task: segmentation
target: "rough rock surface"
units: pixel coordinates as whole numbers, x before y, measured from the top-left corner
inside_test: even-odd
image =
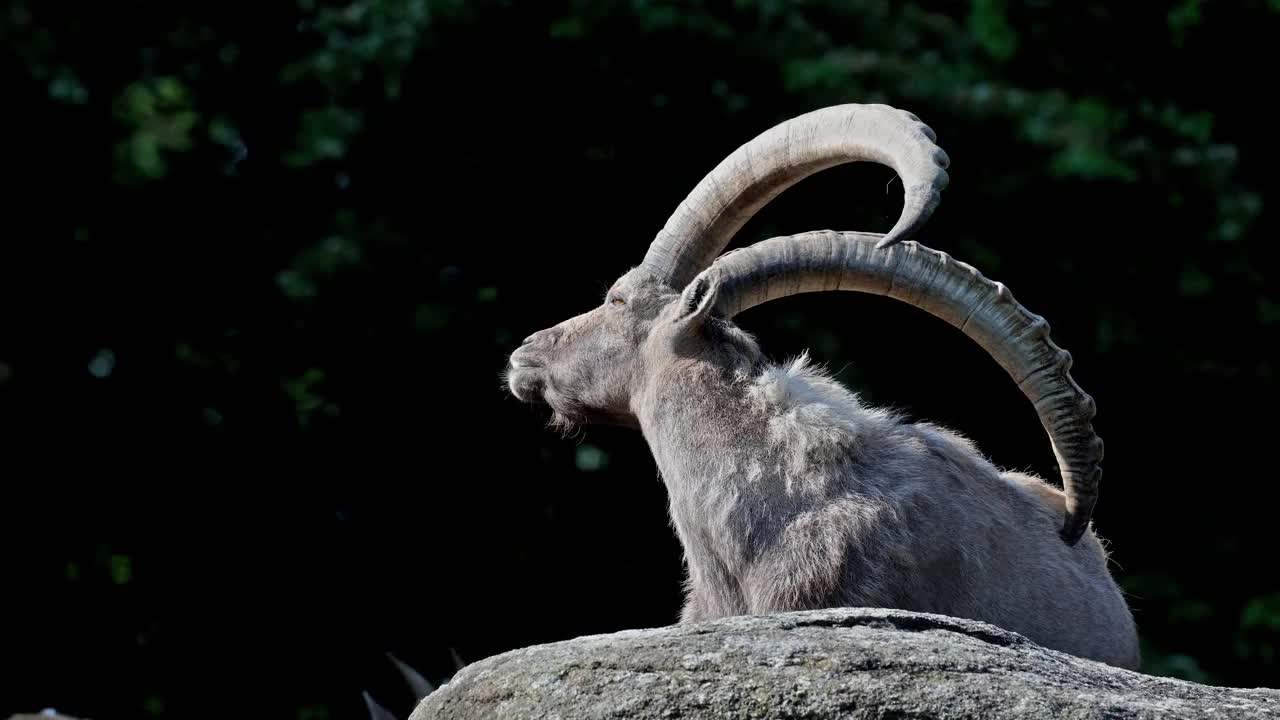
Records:
[[[1044,649],[1021,636],[981,623],[939,616],[878,609],[837,609],[732,618],[704,623],[590,636],[507,652],[470,665],[420,703],[409,720],[491,718],[724,718],[1280,718],[1280,690],[1219,688],[1136,673]]]

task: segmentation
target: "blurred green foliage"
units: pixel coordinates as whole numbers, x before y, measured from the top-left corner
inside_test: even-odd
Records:
[[[712,1],[305,0],[272,4],[48,4],[17,0],[0,11],[14,216],[0,263],[15,320],[0,338],[0,412],[21,461],[41,462],[41,476],[11,470],[39,517],[67,516],[61,535],[26,554],[14,577],[50,602],[26,606],[17,642],[30,656],[29,677],[0,692],[0,707],[56,706],[90,716],[214,717],[204,686],[173,670],[264,682],[261,715],[352,717],[387,644],[448,676],[439,648],[462,645],[472,657],[569,635],[672,621],[678,604],[679,560],[650,458],[636,436],[608,432],[563,439],[502,394],[498,370],[520,337],[591,306],[703,174],[741,142],[784,118],[833,102],[886,102],[914,111],[933,127],[952,159],[952,183],[922,239],[1007,282],[1073,352],[1076,377],[1097,400],[1108,451],[1098,522],[1138,615],[1149,672],[1214,683],[1259,684],[1275,678],[1280,616],[1268,503],[1247,497],[1269,483],[1275,400],[1280,294],[1267,272],[1276,262],[1270,120],[1240,83],[1265,82],[1256,54],[1280,31],[1280,3],[941,2],[724,0]],[[803,298],[747,319],[775,354],[810,349],[866,396],[963,429],[1001,464],[1052,474],[1052,459],[1034,416],[986,357],[909,311],[845,298]],[[891,173],[837,168],[785,194],[743,230],[743,241],[830,225],[885,230],[898,213]],[[72,493],[36,477],[72,477]]]

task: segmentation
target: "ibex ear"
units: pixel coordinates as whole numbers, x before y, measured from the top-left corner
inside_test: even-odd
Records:
[[[690,282],[683,291],[679,303],[679,307],[674,319],[675,323],[683,325],[700,324],[705,321],[715,307],[719,286],[719,279],[716,273],[709,270],[701,273]]]

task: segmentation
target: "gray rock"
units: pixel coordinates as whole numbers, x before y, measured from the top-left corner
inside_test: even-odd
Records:
[[[1220,688],[1134,673],[1043,648],[1018,635],[986,624],[941,616],[877,609],[836,609],[732,618],[705,623],[595,635],[511,651],[469,665],[420,703],[409,720],[449,719],[692,718],[742,719],[756,718],[1280,718],[1280,690]]]

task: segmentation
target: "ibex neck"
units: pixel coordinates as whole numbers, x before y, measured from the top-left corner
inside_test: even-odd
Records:
[[[692,361],[665,370],[653,383],[636,409],[642,429],[667,490],[671,517],[696,584],[713,572],[726,579],[739,576],[749,564],[753,553],[749,545],[751,518],[747,507],[756,506],[745,487],[759,480],[768,454],[767,423],[753,407],[749,394],[750,378],[739,378],[708,363]],[[726,607],[741,609],[731,598]]]
[[[735,378],[731,372],[700,361],[690,360],[664,370],[648,389],[637,410],[641,428],[667,485],[674,491],[681,485],[702,482],[726,470],[725,464],[735,464],[742,459],[744,447],[762,447],[758,414],[753,412],[747,390],[749,378]]]
[[[693,360],[668,368],[651,384],[635,413],[674,502],[689,493],[706,494],[715,486],[740,496],[748,485],[778,483],[784,495],[805,495],[825,492],[827,469],[862,456],[874,438],[894,425],[892,414],[865,408],[854,394],[826,374],[811,367],[806,355],[789,364],[756,367],[749,376]]]
[[[747,607],[745,597],[735,593],[767,547],[775,547],[785,529],[813,507],[828,507],[838,496],[859,491],[858,472],[848,472],[877,451],[877,436],[892,436],[890,416],[864,408],[853,394],[825,374],[810,367],[806,356],[788,365],[757,367],[748,375],[694,362],[664,370],[635,411],[669,494],[671,518],[685,551],[693,585],[720,591],[714,610],[737,613]]]

